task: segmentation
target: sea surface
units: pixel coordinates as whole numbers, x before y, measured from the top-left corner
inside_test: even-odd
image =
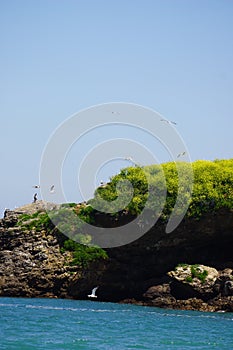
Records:
[[[93,350],[98,349],[182,349],[233,349],[233,313],[208,313],[189,311],[178,311],[131,305],[99,302],[51,299],[0,298],[0,350],[57,349],[89,349]]]

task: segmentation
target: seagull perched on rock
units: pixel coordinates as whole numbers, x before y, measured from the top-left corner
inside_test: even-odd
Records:
[[[105,182],[101,180],[100,183],[100,187],[106,187],[107,185]]]
[[[166,119],[160,119],[160,121],[167,122],[165,123],[177,125],[177,123],[173,121],[170,121]]]
[[[98,286],[94,288],[93,287],[91,294],[88,295],[89,298],[97,298],[96,294],[95,294],[97,289],[100,287]]]
[[[33,199],[33,203],[36,203],[37,199],[37,193],[35,193]]]

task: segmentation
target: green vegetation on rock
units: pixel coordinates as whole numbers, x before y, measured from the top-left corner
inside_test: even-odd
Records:
[[[197,278],[203,283],[205,282],[207,275],[208,277],[208,272],[206,270],[202,271],[199,266],[200,265],[194,264],[196,265],[191,265],[191,276],[193,280],[193,278]]]
[[[70,263],[70,265],[77,265],[81,267],[87,267],[89,263],[99,260],[104,260],[108,259],[108,255],[107,255],[106,251],[99,247],[95,246],[89,246],[81,244],[80,244],[70,239],[67,239],[64,243],[63,247],[61,248],[61,252],[69,251],[72,252],[73,259]]]
[[[178,164],[171,162],[160,165],[154,165],[142,167],[131,167],[124,169],[117,175],[111,178],[111,180],[106,186],[97,188],[94,198],[88,202],[95,208],[99,208],[104,212],[109,212],[114,213],[114,202],[117,198],[121,198],[122,202],[130,198],[124,210],[128,211],[131,215],[137,215],[143,210],[146,203],[146,208],[152,210],[152,215],[158,216],[162,213],[161,218],[167,219],[173,209],[177,199],[178,187],[181,194],[181,198],[185,202],[190,200],[190,204],[186,215],[199,218],[203,213],[215,210],[223,207],[228,208],[233,208],[233,159],[229,160],[222,160],[208,161],[202,160],[192,163],[192,167],[194,179],[192,197],[190,189],[190,164],[185,162],[179,162]],[[130,196],[131,192],[130,187],[122,186],[122,193],[119,184],[125,181],[129,181],[133,187],[133,197]],[[182,182],[178,178],[178,171],[177,166],[179,166],[179,173],[182,174]],[[91,212],[86,215],[92,216]]]
[[[57,236],[61,252],[70,251],[72,254],[72,259],[69,265],[77,265],[81,267],[87,267],[90,262],[106,259],[108,258],[107,252],[97,246],[89,245],[91,242],[91,236],[87,234],[82,234],[82,224],[77,219],[77,204],[73,205],[67,204],[68,205],[63,205],[58,209],[48,212],[50,213],[42,212],[38,212],[31,214],[21,214],[16,225],[25,231],[33,231],[40,232],[44,229],[48,235],[52,231]],[[82,206],[80,210],[80,216],[84,221],[85,215],[85,210]],[[68,233],[74,240],[68,238],[62,233],[64,232]],[[75,206],[75,212],[73,209]],[[90,210],[89,206],[88,213]],[[87,220],[88,216],[86,216]]]
[[[202,268],[201,267],[199,264],[189,265],[190,264],[180,263],[182,264],[178,264],[175,268],[175,272],[178,273],[189,274],[185,277],[185,281],[188,283],[192,283],[195,278],[199,280],[202,284],[203,283],[205,282],[208,275],[208,271]]]
[[[104,250],[91,245],[91,236],[88,232],[88,224],[96,224],[97,214],[100,214],[98,224],[101,225],[103,217],[109,217],[115,223],[122,213],[131,219],[141,213],[144,209],[148,210],[152,217],[160,217],[164,222],[168,219],[176,204],[178,191],[183,202],[190,202],[186,215],[190,217],[199,218],[206,212],[212,212],[221,208],[233,209],[233,159],[229,160],[197,161],[191,164],[184,162],[171,162],[159,165],[129,167],[121,170],[119,174],[111,178],[109,183],[96,189],[93,199],[84,204],[66,203],[49,212],[39,211],[31,215],[27,214],[20,215],[17,225],[26,231],[37,231],[45,230],[47,234],[53,231],[59,238],[59,243],[62,249],[71,251],[73,255],[73,263],[83,265],[87,262],[100,258],[106,258]],[[202,282],[207,277],[205,273],[199,273],[197,268],[193,267],[190,278],[198,277]],[[190,168],[193,172],[193,190],[191,197],[190,182]],[[71,244],[65,235],[71,238],[77,243]],[[182,177],[178,178],[181,173]]]
[[[52,229],[53,225],[50,220],[49,215],[45,212],[39,212],[38,210],[38,212],[31,214],[21,214],[19,217],[17,225],[18,226],[25,230],[34,230],[39,232],[42,230],[46,230],[50,231]]]
[[[189,213],[192,215],[199,215],[205,212],[214,210],[222,207],[229,208],[233,208],[233,159],[229,160],[216,160],[212,162],[210,161],[197,161],[193,163],[194,179],[194,184],[192,197],[192,201],[189,208]]]
[[[192,283],[193,282],[193,278],[191,276],[187,276],[185,280],[187,283]]]

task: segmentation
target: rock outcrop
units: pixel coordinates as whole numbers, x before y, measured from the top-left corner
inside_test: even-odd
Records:
[[[150,287],[144,294],[143,297],[147,304],[155,306],[160,306],[178,309],[183,309],[207,311],[233,311],[233,292],[232,288],[233,282],[233,269],[226,269],[222,271],[217,271],[216,269],[202,265],[186,265],[184,266],[178,266],[175,270],[168,272],[168,276],[170,276],[170,280],[165,284]],[[196,273],[193,271],[199,271]]]
[[[167,273],[173,279],[172,284],[173,295],[178,299],[184,299],[188,296],[193,297],[200,298],[204,300],[209,299],[215,295],[215,289],[214,287],[216,280],[219,276],[219,272],[214,268],[202,265],[182,265],[184,266],[179,266],[174,270]]]
[[[56,209],[52,203],[37,202],[5,213],[4,219],[0,220],[0,296],[49,297],[84,299],[95,285],[99,285],[98,294],[99,301],[129,302],[160,307],[209,311],[233,311],[233,256],[232,252],[233,242],[233,211],[229,209],[221,209],[215,212],[208,213],[198,220],[185,218],[176,230],[170,234],[165,234],[165,223],[159,221],[151,230],[138,240],[128,245],[107,250],[109,258],[107,261],[94,261],[84,268],[70,265],[71,257],[70,252],[61,252],[60,238],[55,230],[26,230],[18,224],[20,215],[27,213],[32,214],[36,212]],[[198,266],[199,279],[191,269],[191,265]],[[175,269],[176,265],[182,264]]]
[[[1,244],[0,257],[0,295],[7,296],[13,296],[36,297],[43,296],[47,297],[52,296],[62,296],[66,290],[68,281],[70,277],[70,272],[69,268],[65,266],[65,257],[60,253],[57,238],[51,235],[46,235],[46,232],[37,233],[33,231],[29,232],[23,230],[16,225],[20,215],[24,213],[28,213],[32,214],[38,210],[43,210],[39,204],[31,205],[26,208],[22,207],[15,211],[7,211],[4,218],[1,222],[0,229],[0,240]]]
[[[80,296],[84,297],[90,290],[95,280],[92,276],[88,277],[88,271],[82,269],[78,266],[71,266],[69,263],[72,259],[70,252],[61,253],[60,240],[60,236],[57,235],[56,230],[49,232],[45,230],[38,231],[34,229],[28,230],[17,224],[21,215],[26,214],[30,215],[39,211],[44,212],[48,210],[53,210],[59,207],[51,203],[45,203],[39,200],[38,202],[21,207],[13,211],[6,211],[4,217],[0,222],[0,296],[42,297],[72,298],[74,293],[73,290],[77,280],[82,284],[82,280],[85,280],[86,285],[81,288]],[[93,272],[94,266],[90,265],[89,269]],[[90,277],[92,280],[88,283]]]

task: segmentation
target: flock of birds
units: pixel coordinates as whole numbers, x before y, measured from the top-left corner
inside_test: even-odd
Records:
[[[177,125],[177,123],[176,122],[165,119],[160,119],[161,122],[164,122],[171,125],[174,124],[172,125]],[[185,155],[187,153],[184,151],[182,152],[180,152],[177,156],[177,158],[179,158]]]
[[[55,192],[55,185],[52,185],[50,188],[49,192],[52,194]],[[33,199],[33,203],[37,203],[36,202],[38,198],[37,197],[37,193],[35,193]],[[40,185],[36,185],[32,186],[33,188],[38,189],[40,188]]]
[[[54,193],[55,189],[55,187],[53,184],[50,188],[50,193]],[[38,189],[40,188],[40,185],[36,185],[32,186],[33,188]]]
[[[97,298],[96,292],[99,287],[98,285],[97,287],[93,288],[91,292],[91,294],[87,294],[88,298]],[[171,121],[164,119],[160,119],[160,121],[165,122],[168,124],[172,124],[177,125],[177,123],[173,121]],[[124,157],[126,158],[124,159],[132,162],[136,165],[137,163],[134,162],[133,158],[129,156],[130,157]],[[51,194],[55,192],[55,187],[56,186],[52,185],[49,190]],[[177,158],[184,156],[186,154],[185,150],[177,155]],[[112,114],[114,114],[119,115],[120,113],[121,112],[113,111],[112,110]],[[40,185],[34,185],[33,188],[38,189],[40,188]],[[37,193],[35,193],[34,198],[34,202],[36,202],[37,198]],[[101,186],[103,186],[105,185],[103,181],[101,181]]]
[[[170,125],[176,125],[178,124],[174,121],[172,121],[165,119],[160,119],[161,122],[164,122]],[[129,157],[125,157],[124,159],[129,161],[133,163],[136,166],[140,165],[136,163],[131,156],[127,156]],[[177,158],[179,158],[185,155],[186,153],[186,151],[184,151],[177,154]],[[52,185],[49,190],[51,194],[55,192],[55,187],[56,186]],[[120,112],[118,111],[112,111],[111,113],[116,115],[120,115]],[[37,200],[37,193],[35,193],[34,196],[34,202],[38,201]],[[102,186],[103,188],[106,184],[102,181],[100,183],[101,188]],[[33,188],[38,189],[40,188],[40,185],[34,185]]]
[[[166,123],[170,125],[176,125],[178,124],[174,121],[172,121],[165,119],[160,119],[160,121]],[[133,165],[139,165],[131,158],[133,157],[126,157],[125,160],[131,161],[131,162],[135,164]],[[186,153],[184,150],[182,153],[181,151],[178,155],[177,153],[177,158],[179,158],[185,155]],[[116,111],[112,111],[112,114],[119,115],[120,115],[120,112]]]

